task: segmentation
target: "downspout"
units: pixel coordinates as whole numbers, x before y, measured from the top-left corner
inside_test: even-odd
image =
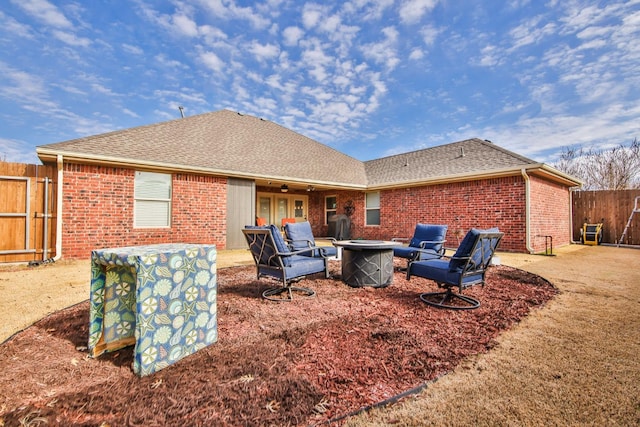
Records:
[[[59,260],[62,256],[62,218],[63,186],[63,155],[57,155],[57,176],[56,207],[56,254],[53,259],[55,261]]]
[[[570,216],[569,220],[570,230],[570,243],[573,244],[579,244],[580,242],[574,240],[573,236],[573,200],[575,189],[575,187],[569,189],[570,198],[569,199],[569,210]]]
[[[526,172],[527,171],[522,167],[521,172],[525,182],[525,241],[526,249],[530,254],[534,254],[535,252],[530,243],[530,183],[530,179]]]

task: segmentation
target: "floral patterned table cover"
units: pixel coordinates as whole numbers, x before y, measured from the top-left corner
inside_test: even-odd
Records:
[[[89,354],[93,357],[134,344],[133,372],[140,376],[149,375],[217,341],[217,279],[216,260],[217,254],[215,245],[175,244],[154,245],[103,249],[92,252],[90,297]]]

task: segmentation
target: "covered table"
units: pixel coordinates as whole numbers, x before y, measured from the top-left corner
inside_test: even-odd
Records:
[[[91,259],[89,354],[93,357],[134,344],[133,372],[143,377],[161,369],[217,341],[217,292],[216,245],[176,244],[160,244],[144,246],[112,248],[93,251]]]

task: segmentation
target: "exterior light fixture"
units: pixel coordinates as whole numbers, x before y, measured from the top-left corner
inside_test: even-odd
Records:
[[[287,185],[286,184],[282,184],[280,188],[281,192],[285,193],[288,192],[289,189]]]

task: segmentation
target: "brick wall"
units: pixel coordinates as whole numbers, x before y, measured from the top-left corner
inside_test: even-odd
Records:
[[[525,251],[524,235],[525,221],[525,188],[523,178],[519,177],[499,178],[384,191],[381,195],[381,223],[377,239],[387,236],[398,237],[412,237],[416,222],[425,223],[444,224],[448,225],[447,240],[446,247],[456,247],[470,228],[488,228],[496,226],[505,234],[500,246],[500,250],[520,252]]]
[[[222,250],[226,243],[226,178],[180,174],[173,174],[172,224],[171,228],[133,229],[133,206],[134,170],[128,169],[64,164],[62,247],[63,258],[89,258],[91,250],[99,248],[172,242],[204,243],[215,244]],[[381,239],[412,236],[416,222],[448,224],[447,247],[456,247],[471,227],[486,228],[497,226],[506,234],[499,249],[506,251],[526,252],[525,231],[525,182],[520,176],[381,191],[381,226],[364,226],[365,210],[365,197],[362,191],[319,191],[309,193],[309,220],[316,236],[327,236],[328,228],[324,223],[324,204],[326,195],[337,195],[338,213],[344,213],[344,206],[350,201],[356,209],[352,216],[352,238]],[[545,235],[552,235],[555,247],[570,244],[570,210],[568,188],[531,176],[531,245],[536,252],[545,250]]]
[[[364,193],[355,191],[324,192],[316,193],[310,200],[310,221],[314,227],[314,235],[326,235],[327,227],[323,225],[324,195],[336,195],[338,200],[338,213],[343,213],[343,207],[350,199],[356,208],[352,218],[352,238],[389,239],[395,237],[412,237],[416,222],[448,225],[447,247],[456,247],[470,228],[489,228],[497,225],[505,234],[499,250],[517,252],[526,252],[525,229],[525,182],[522,176],[517,176],[381,191],[381,226],[364,226],[365,206]],[[555,247],[570,244],[569,205],[568,188],[531,176],[531,245],[536,252],[545,251],[545,239],[537,235],[552,235]]]
[[[530,225],[531,245],[535,252],[543,252],[545,249],[545,236],[551,236],[553,241],[553,246],[562,246],[570,243],[571,239],[571,214],[570,195],[568,189],[558,184],[553,183],[531,175],[530,180],[530,207],[531,211],[530,220]]]
[[[170,228],[133,229],[134,197],[134,175],[135,171],[131,169],[65,164],[63,183],[62,254],[65,259],[84,259],[89,257],[92,250],[99,248],[179,242],[216,244],[219,249],[224,249],[226,225],[226,179],[213,177],[182,174],[173,174],[172,224]]]

